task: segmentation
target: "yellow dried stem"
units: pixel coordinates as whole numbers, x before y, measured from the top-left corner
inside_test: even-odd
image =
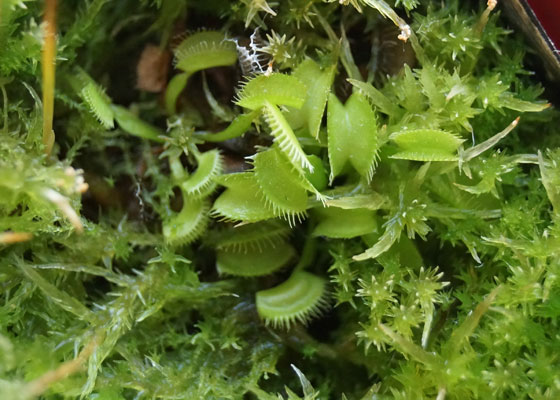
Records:
[[[488,22],[491,13],[497,5],[497,0],[488,0],[487,3],[487,7],[483,13],[482,14],[475,28],[476,32],[480,35],[482,35],[482,33]]]
[[[0,244],[10,244],[22,242],[30,240],[32,238],[32,234],[24,232],[3,232],[1,233],[0,234]]]
[[[78,233],[83,233],[83,225],[80,218],[76,212],[72,207],[68,198],[62,195],[56,191],[49,188],[45,188],[42,192],[43,196],[48,200],[57,206],[60,211],[66,216],[74,228]],[[80,190],[87,189],[86,187],[81,187]]]
[[[45,152],[48,156],[51,153],[55,137],[53,129],[54,96],[55,78],[56,39],[56,12],[57,0],[45,0],[45,11],[43,19],[44,31],[44,39],[42,55],[43,100],[43,143],[45,147]]]

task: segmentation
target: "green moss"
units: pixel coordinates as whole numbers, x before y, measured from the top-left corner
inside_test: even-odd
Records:
[[[2,399],[317,399],[554,399],[560,397],[558,322],[560,315],[560,114],[542,95],[544,87],[552,86],[530,70],[525,40],[513,31],[497,9],[485,15],[486,2],[382,0],[189,1],[170,0],[59,2],[54,124],[55,142],[51,156],[45,156],[42,139],[41,27],[43,2],[4,0],[0,4],[0,394]],[[136,70],[139,78],[161,82],[153,94],[134,88]]]

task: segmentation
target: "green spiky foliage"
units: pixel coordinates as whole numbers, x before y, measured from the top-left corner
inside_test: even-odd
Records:
[[[54,122],[55,146],[48,157],[44,152],[41,65],[43,1],[3,0],[0,9],[0,399],[18,400],[233,399],[441,399],[560,399],[559,315],[560,309],[560,115],[554,105],[555,84],[543,80],[532,50],[497,9],[486,11],[486,1],[372,0],[223,0],[59,1]],[[160,80],[159,93],[142,91],[142,79]]]

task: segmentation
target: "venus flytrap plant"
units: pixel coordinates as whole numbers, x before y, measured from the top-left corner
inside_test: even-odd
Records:
[[[297,167],[299,166],[313,172],[314,168],[301,147],[291,127],[279,109],[273,104],[267,101],[266,101],[263,108],[266,121],[270,127],[272,135],[278,143],[279,148],[287,155],[293,165]]]
[[[254,158],[254,170],[262,190],[262,194],[269,205],[274,209],[276,213],[280,212],[284,216],[288,218],[296,216],[298,207],[296,204],[303,206],[301,212],[310,207],[306,198],[305,191],[314,194],[317,200],[324,204],[328,198],[320,193],[319,189],[325,186],[326,178],[326,174],[320,160],[311,156],[306,157],[309,164],[314,167],[312,171],[304,170],[292,164],[277,147],[273,147],[266,151],[258,153]],[[285,187],[284,193],[292,192],[290,197],[282,197],[278,189],[280,185]],[[290,204],[296,207],[295,214],[289,211]],[[283,203],[287,207],[286,211],[282,211],[283,207]],[[280,176],[274,176],[275,173]],[[282,179],[278,178],[282,175]]]
[[[197,132],[197,136],[207,142],[219,142],[239,137],[246,133],[249,129],[254,120],[259,116],[259,110],[254,110],[246,114],[241,114],[234,118],[230,125],[222,131],[214,133],[201,132]]]
[[[195,153],[195,157],[197,162],[197,169],[186,179],[180,183],[180,187],[187,196],[203,198],[215,190],[216,182],[213,180],[222,173],[223,167],[223,162],[219,150],[210,150],[203,153]]]
[[[237,105],[254,110],[261,109],[265,119],[270,128],[271,132],[280,149],[284,152],[295,167],[299,166],[313,172],[313,166],[303,151],[290,125],[276,105],[282,105],[301,108],[306,100],[306,87],[295,77],[276,73],[271,75],[258,75],[244,84],[238,96]]]
[[[329,98],[327,121],[329,153],[329,158],[331,169],[330,179],[331,184],[335,176],[340,174],[346,162],[351,163],[354,168],[368,183],[372,180],[377,160],[379,147],[377,134],[376,117],[370,105],[364,97],[358,93],[353,93],[344,106],[340,102],[332,93]]]
[[[256,297],[256,305],[260,315],[266,322],[274,327],[285,328],[289,328],[291,324],[296,322],[305,323],[311,318],[320,315],[324,309],[328,308],[328,303],[325,298],[326,296],[326,283],[324,279],[304,271],[294,271],[288,280],[273,288],[257,292]]]
[[[326,208],[318,208],[314,209],[319,222],[313,231],[313,236],[323,236],[329,238],[348,239],[372,233],[377,231],[377,223],[374,212],[370,210],[360,208],[348,209],[344,209],[332,207]]]
[[[223,167],[221,156],[218,150],[210,150],[201,154],[194,147],[192,151],[198,167],[190,176],[185,170],[180,161],[180,152],[169,150],[169,162],[174,184],[180,188],[183,204],[181,210],[177,213],[172,212],[163,220],[162,231],[167,242],[174,245],[180,245],[187,244],[197,239],[205,232],[209,218],[208,213],[210,206],[208,198],[216,188],[215,178],[221,174]]]
[[[257,153],[253,158],[254,172],[248,172],[243,174],[255,176],[257,193],[253,193],[264,200],[265,207],[272,211],[273,215],[287,219],[291,226],[303,217],[308,207],[308,191],[319,193],[298,168],[293,166],[278,148],[273,148]],[[309,316],[315,316],[328,305],[325,300],[326,292],[323,279],[308,273],[300,272],[301,265],[294,271],[289,279],[274,288],[256,292],[256,304],[258,312],[267,324],[287,328],[296,320],[302,323],[306,322]],[[294,256],[290,246],[282,242],[253,245],[253,249],[240,251],[219,250],[217,254],[217,268],[220,273],[245,276],[256,276],[269,274],[282,267]],[[221,199],[229,201],[225,191],[215,204]],[[250,222],[245,215],[242,222]],[[287,309],[282,306],[286,303],[291,306]],[[254,209],[254,204],[247,205]]]
[[[180,245],[187,244],[195,240],[204,233],[208,220],[207,214],[209,207],[208,202],[203,199],[190,199],[185,191],[183,191],[183,205],[181,209],[178,213],[174,213],[163,221],[162,226],[162,232],[167,242],[173,245]]]
[[[112,129],[114,126],[114,113],[110,106],[112,102],[109,96],[106,95],[104,89],[95,82],[84,70],[78,68],[75,76],[69,77],[69,83],[74,89],[85,103],[94,117],[107,129]]]
[[[175,63],[175,67],[191,74],[197,71],[217,66],[226,66],[231,65],[237,61],[237,56],[234,50],[233,43],[225,38],[221,32],[209,31],[202,31],[188,37],[179,44],[174,50],[176,59]]]
[[[258,75],[243,84],[236,103],[240,106],[251,109],[261,109],[268,103],[276,106],[283,105],[298,108],[302,107],[306,99],[307,86],[296,77],[279,73],[274,73],[269,75]]]
[[[306,59],[299,64],[293,71],[293,75],[301,81],[307,83],[307,97],[301,108],[289,108],[288,119],[290,123],[296,129],[300,127],[307,130],[310,135],[316,139],[319,139],[320,130],[323,117],[328,98],[335,75],[336,69],[335,65],[329,65],[322,69],[316,62],[311,59]]]
[[[115,117],[114,112],[111,108],[110,104],[110,100],[96,84],[92,82],[88,82],[83,88],[80,93],[83,100],[87,103],[90,108],[92,113],[105,128],[110,129],[114,127],[114,119]]]
[[[76,76],[70,77],[69,81],[71,85],[83,100],[93,115],[105,129],[110,129],[114,127],[114,121],[116,120],[120,128],[124,131],[128,133],[141,138],[148,139],[158,142],[163,142],[163,132],[156,127],[144,121],[128,109],[118,105],[112,104],[110,97],[106,95],[103,89],[84,71],[79,69]]]
[[[255,196],[259,189],[258,183],[254,173],[248,172],[239,173],[224,175],[217,180],[219,184],[227,188],[213,203],[212,215],[217,218],[224,221],[251,223],[266,220],[275,217],[273,210],[267,207],[265,200]]]
[[[249,250],[235,251],[237,250],[218,250],[217,255],[216,268],[220,274],[251,277],[257,276],[268,275],[285,266],[295,255],[294,249],[286,242],[278,242],[271,244],[265,244]]]
[[[399,151],[391,156],[391,158],[428,162],[441,161],[454,161],[458,159],[455,153],[464,140],[463,140],[452,134],[444,131],[430,130],[418,130],[402,131],[393,133],[389,138],[398,146]]]
[[[283,218],[289,221],[290,225],[294,225],[296,220],[301,221],[305,216],[308,205],[308,195],[306,189],[301,183],[303,179],[292,166],[288,159],[284,158],[281,152],[273,148],[256,154],[254,160],[254,171],[259,187],[259,194],[265,201],[268,207],[272,209],[274,214]]]
[[[288,279],[280,284],[272,288],[258,291],[255,296],[256,306],[260,316],[267,325],[271,324],[275,327],[289,329],[293,323],[298,322],[305,325],[312,319],[319,316],[330,307],[329,294],[325,279],[305,271],[313,261],[316,251],[316,241],[311,237],[306,239],[299,261]]]
[[[276,243],[281,243],[290,235],[290,227],[285,223],[278,220],[271,220],[260,223],[227,228],[217,232],[210,236],[217,249],[230,250],[238,252],[243,252],[251,250],[257,250],[262,251],[263,248],[272,246]]]
[[[231,40],[228,40],[221,32],[211,31],[203,31],[194,34],[186,38],[174,49],[175,59],[175,68],[185,71],[176,75],[170,81],[166,90],[165,97],[166,110],[171,115],[175,114],[177,99],[186,86],[189,79],[194,73],[206,69],[221,66],[229,66],[237,63],[237,55],[235,43]]]

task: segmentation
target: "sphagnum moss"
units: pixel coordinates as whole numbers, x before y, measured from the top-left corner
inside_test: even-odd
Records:
[[[511,31],[494,3],[366,0],[206,1],[169,0],[62,2],[40,2],[5,0],[0,3],[0,87],[3,98],[0,158],[0,399],[13,400],[80,398],[104,400],[131,399],[555,399],[560,397],[559,329],[560,303],[560,115],[541,96],[543,89],[527,63],[525,39]],[[160,58],[152,63],[143,55],[142,75],[172,76],[161,94],[136,90],[131,77],[144,47],[156,44]]]

